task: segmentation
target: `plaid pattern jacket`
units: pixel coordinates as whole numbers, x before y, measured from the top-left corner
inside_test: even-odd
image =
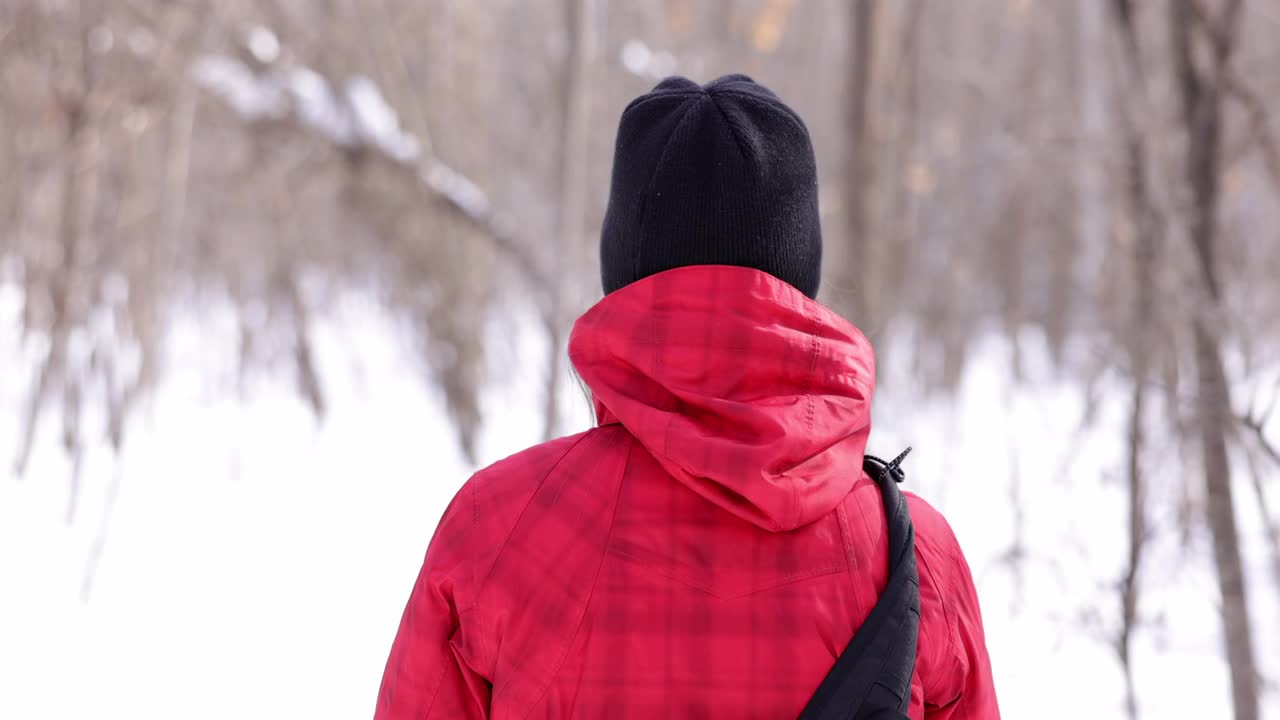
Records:
[[[395,638],[376,707],[377,720],[572,718],[796,718],[876,601],[887,576],[887,535],[878,488],[861,470],[874,380],[873,350],[858,329],[781,281],[751,269],[699,265],[655,275],[611,294],[577,321],[570,343],[570,357],[595,398],[598,428],[526,450],[478,473],[460,491],[440,521]],[[914,720],[991,720],[999,717],[974,584],[956,539],[942,516],[917,497],[909,496],[920,572],[922,615],[910,714]]]

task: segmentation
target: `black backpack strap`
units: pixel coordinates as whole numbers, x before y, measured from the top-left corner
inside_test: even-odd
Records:
[[[800,720],[907,720],[911,680],[915,663],[920,611],[919,583],[914,548],[914,532],[905,498],[896,486],[904,477],[898,466],[909,449],[889,463],[867,455],[863,469],[878,483],[885,507],[889,540],[889,578],[884,591],[866,620],[856,633],[800,716]]]

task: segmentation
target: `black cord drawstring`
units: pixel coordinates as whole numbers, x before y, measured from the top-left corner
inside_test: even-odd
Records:
[[[896,483],[902,483],[905,478],[905,474],[900,465],[913,449],[909,445],[905,450],[891,461],[887,462],[878,457],[871,455],[865,455],[866,459],[872,461],[878,468],[878,472],[885,473]]]
[[[912,450],[912,446],[908,446],[907,448],[889,463],[886,467],[889,471],[895,473],[898,482],[902,481],[901,476],[904,474],[898,469],[903,460],[909,455]]]

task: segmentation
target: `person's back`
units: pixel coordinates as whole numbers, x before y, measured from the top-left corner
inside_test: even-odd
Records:
[[[820,252],[812,152],[803,123],[771,93],[739,75],[703,87],[673,78],[631,104],[623,116],[601,252],[606,298],[576,323],[569,354],[597,404],[598,428],[519,453],[479,473],[458,493],[437,530],[392,650],[377,706],[377,718],[795,718],[878,599],[888,572],[886,524],[878,487],[862,472],[875,370],[872,349],[857,329],[815,301]],[[998,714],[973,583],[956,540],[942,517],[918,498],[910,497],[921,592],[921,620],[910,711],[911,718],[996,719]]]

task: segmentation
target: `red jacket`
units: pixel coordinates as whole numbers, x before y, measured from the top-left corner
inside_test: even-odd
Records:
[[[751,269],[700,265],[662,273],[613,293],[578,320],[570,342],[570,358],[595,397],[598,428],[535,447],[482,470],[461,489],[439,523],[391,651],[376,709],[378,720],[570,718],[796,718],[875,602],[887,576],[886,528],[878,488],[860,469],[868,435],[874,372],[872,347],[856,328],[783,282]],[[942,516],[917,497],[909,496],[921,585],[922,616],[910,714],[913,719],[987,720],[999,717],[975,589],[958,542]]]

